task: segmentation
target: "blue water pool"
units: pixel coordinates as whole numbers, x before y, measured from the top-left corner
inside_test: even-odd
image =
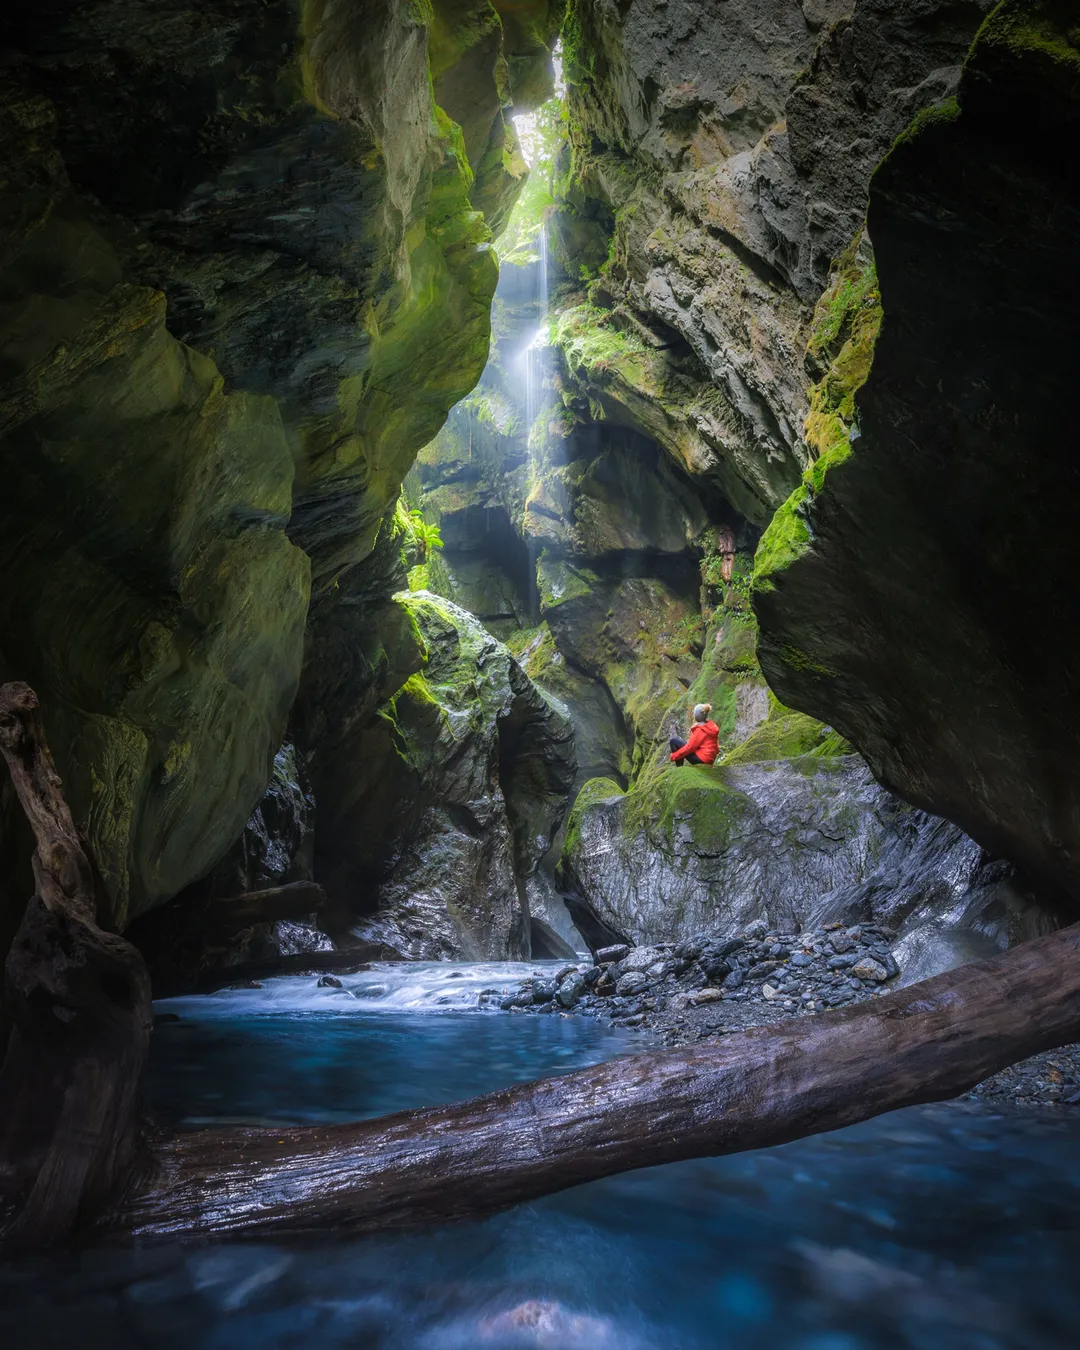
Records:
[[[957,1104],[902,1112],[836,1134],[737,1157],[680,1164],[593,1184],[475,1224],[363,1239],[107,1248],[0,1267],[0,1344],[7,1350],[79,1347],[169,1350],[478,1350],[607,1350],[1075,1350],[1080,1336],[1080,1115],[1024,1113]],[[350,976],[343,990],[317,990],[313,979],[275,981],[265,988],[160,1005],[180,1019],[158,1026],[149,1090],[159,1115],[185,1129],[222,1121],[332,1121],[448,1100],[642,1048],[642,1042],[579,1018],[498,1015],[476,1009],[480,989],[514,984],[517,969],[440,967]]]

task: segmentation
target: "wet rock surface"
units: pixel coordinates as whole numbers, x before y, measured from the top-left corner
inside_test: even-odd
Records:
[[[541,1010],[550,1004],[596,1016],[616,1026],[645,1027],[671,1044],[852,1004],[889,990],[902,972],[893,952],[896,931],[877,924],[846,926],[839,923],[800,932],[770,930],[759,920],[736,935],[700,934],[687,939],[628,948],[614,947],[597,952],[596,964],[568,965],[549,978],[526,982],[500,1006]]]
[[[1075,242],[1080,223],[1080,187],[1072,167],[1080,57],[1074,20],[1066,7],[1005,5],[988,20],[965,66],[956,101],[915,123],[874,176],[868,217],[886,317],[867,382],[858,397],[860,435],[850,456],[801,509],[806,526],[755,601],[762,632],[761,661],[778,696],[830,720],[863,750],[878,776],[912,801],[957,821],[986,847],[1017,862],[1048,895],[1058,895],[1073,914],[1080,875],[1080,792],[1074,768],[1080,748],[1076,703],[1080,671],[1073,619],[1080,601],[1072,542],[1080,496],[1075,468],[1075,355],[1080,337],[1080,281]],[[1036,201],[1054,201],[1052,212],[1032,212]],[[1022,128],[1041,128],[1034,143]]]
[[[410,959],[508,960],[529,955],[530,936],[526,889],[565,812],[575,770],[573,728],[561,709],[532,683],[509,652],[466,611],[432,594],[416,591],[399,604],[423,649],[422,665],[387,706],[363,727],[339,768],[340,781],[353,789],[334,798],[316,854],[332,905],[353,912],[352,933],[364,941],[384,944]]]
[[[1054,922],[1008,865],[991,859],[955,825],[912,808],[879,786],[857,755],[806,754],[787,759],[680,769],[667,765],[625,794],[611,781],[597,780],[585,786],[571,814],[562,874],[567,887],[610,928],[637,944],[686,939],[701,931],[740,932],[759,919],[776,931],[795,933],[835,922],[881,924],[897,934],[910,979],[921,979],[1053,928]]]

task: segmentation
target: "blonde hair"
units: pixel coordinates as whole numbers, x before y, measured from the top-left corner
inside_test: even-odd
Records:
[[[699,704],[694,706],[692,715],[695,722],[704,722],[712,710],[712,705],[707,704]]]

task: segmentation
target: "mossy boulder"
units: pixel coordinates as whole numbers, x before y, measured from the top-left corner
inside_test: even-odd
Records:
[[[773,930],[792,932],[830,922],[883,922],[902,930],[919,978],[955,964],[967,932],[970,950],[1022,939],[1048,923],[1000,864],[988,865],[981,849],[955,826],[908,807],[879,786],[859,757],[806,755],[769,762],[661,768],[626,794],[612,780],[595,780],[583,786],[571,814],[560,873],[582,931],[617,933],[638,944],[673,941],[705,932],[732,936],[760,918]]]
[[[854,749],[839,734],[810,716],[783,707],[770,691],[768,695],[769,716],[745,739],[724,757],[723,763],[727,765],[796,758],[800,756],[823,757],[852,754]]]

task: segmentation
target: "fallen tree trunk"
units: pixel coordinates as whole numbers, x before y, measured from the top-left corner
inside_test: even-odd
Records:
[[[6,1247],[39,1247],[67,1238],[80,1221],[96,1216],[121,1183],[129,1182],[138,1147],[137,1096],[150,1036],[150,982],[142,959],[132,945],[97,924],[95,874],[69,811],[43,733],[37,698],[26,684],[11,683],[0,687],[0,748],[37,843],[33,863],[36,887],[5,963],[5,1012],[12,1025],[0,1074],[0,1182],[10,1219],[2,1235]]]
[[[261,1234],[325,1227],[362,1231],[475,1217],[583,1182],[650,1165],[769,1146],[854,1123],[895,1108],[952,1097],[1020,1058],[1080,1039],[1080,925],[856,1007],[734,1034],[717,1043],[626,1058],[455,1104],[351,1125],[177,1134],[160,1142],[155,1182],[110,1216],[106,1227],[143,1236]]]

